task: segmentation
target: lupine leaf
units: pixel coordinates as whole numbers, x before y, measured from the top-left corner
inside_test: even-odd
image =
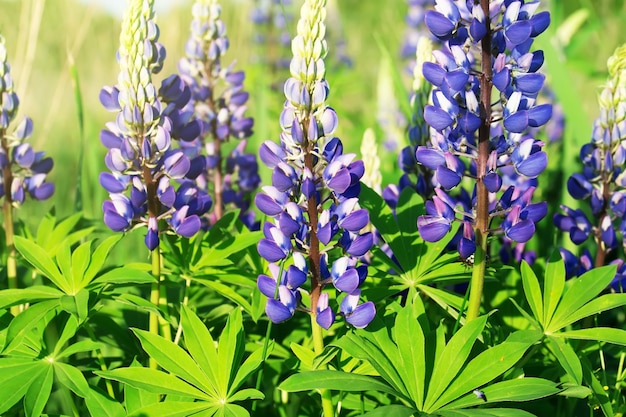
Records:
[[[146,271],[134,268],[130,266],[126,266],[113,269],[99,276],[90,283],[87,287],[91,287],[97,284],[110,284],[121,285],[138,284],[151,283],[155,281],[155,277],[150,273]]]
[[[72,273],[72,285],[75,292],[83,288],[89,281],[86,277],[86,272],[91,261],[91,249],[92,241],[88,241],[78,246],[72,253],[72,267],[71,265]]]
[[[377,408],[362,415],[361,417],[408,417],[412,416],[416,413],[415,409],[407,407],[403,405],[389,405],[387,406],[377,407]]]
[[[206,376],[195,362],[186,351],[174,343],[152,333],[139,329],[132,329],[135,334],[140,341],[143,349],[153,359],[165,370],[192,384],[209,392],[213,389],[207,382]]]
[[[218,361],[217,374],[218,378],[219,394],[223,397],[228,395],[229,389],[234,373],[234,369],[239,366],[243,353],[243,328],[241,311],[234,308],[228,319],[225,327],[220,336],[218,344]]]
[[[434,365],[434,370],[429,384],[424,407],[425,411],[432,411],[432,406],[447,388],[464,364],[471,351],[475,341],[481,333],[486,323],[488,316],[481,316],[467,323],[455,334],[451,338]]]
[[[600,341],[626,346],[626,330],[603,327],[594,327],[590,328],[560,332],[553,335],[556,337],[566,337],[576,339]]]
[[[562,328],[561,323],[567,321],[569,317],[588,302],[597,297],[610,283],[615,276],[616,268],[615,264],[602,267],[595,268],[574,279],[570,280],[569,288],[565,292],[554,314],[554,316],[546,330],[552,333],[557,331]]]
[[[121,239],[121,235],[114,235],[104,239],[92,253],[89,265],[85,272],[81,285],[84,287],[93,280],[98,273],[102,268],[111,250]]]
[[[438,262],[440,257],[452,256],[454,255],[446,255],[442,253],[456,234],[460,224],[455,222],[451,227],[451,229],[442,239],[437,242],[430,242],[422,241],[419,246],[418,259],[418,274],[421,276],[435,269],[433,266]]]
[[[74,283],[72,282],[71,259],[71,248],[69,242],[66,240],[61,244],[56,253],[55,259],[59,269],[63,277],[63,281],[67,283],[67,287],[70,291],[64,291],[68,294],[74,294]]]
[[[520,306],[519,305],[513,298],[509,298],[509,300],[529,323],[534,327],[537,329],[541,329],[541,325],[537,322],[536,318],[533,317]]]
[[[45,370],[39,374],[36,380],[31,384],[26,393],[24,399],[24,409],[27,417],[37,417],[41,415],[50,396],[54,377],[53,367],[48,363],[43,363],[45,366]]]
[[[124,390],[124,402],[128,415],[142,408],[159,402],[159,394],[136,388],[128,384],[124,384],[123,388]],[[142,368],[142,366],[135,358],[129,367],[134,368]]]
[[[480,389],[480,391],[484,394],[486,401],[471,393],[445,406],[444,409],[448,410],[464,408],[480,405],[487,403],[493,403],[505,401],[528,401],[545,397],[559,393],[561,389],[557,387],[557,383],[541,378],[528,377],[498,382]],[[486,409],[485,411],[492,409]]]
[[[50,312],[58,308],[59,304],[59,300],[46,300],[31,306],[22,312],[12,320],[8,328],[6,339],[7,346],[4,347],[3,352],[6,353],[15,348],[22,343],[23,338],[34,328],[42,323],[42,319]]]
[[[451,292],[426,285],[420,284],[418,287],[420,292],[426,295],[434,301],[451,315],[455,320],[458,316],[458,312],[461,311],[463,301],[463,297],[458,294],[451,293]],[[464,318],[461,318],[461,323],[464,323]]]
[[[0,414],[3,414],[24,396],[33,382],[37,380],[42,373],[46,370],[47,366],[39,361],[28,360],[23,363],[10,366],[4,366],[6,363],[5,358],[0,358],[0,369],[3,371],[0,374],[0,391],[4,394],[0,396]]]
[[[126,413],[121,404],[98,390],[97,390],[90,386],[90,394],[85,399],[85,404],[91,416],[96,417],[125,417]]]
[[[248,301],[244,297],[239,294],[231,287],[215,281],[214,280],[195,277],[190,277],[194,280],[216,291],[221,295],[229,299],[244,309],[248,314],[252,315],[252,307]]]
[[[549,336],[546,339],[547,343],[546,344],[548,348],[556,358],[566,372],[576,384],[580,385],[582,382],[582,368],[578,357],[570,345],[559,337]]]
[[[95,373],[105,378],[115,380],[139,389],[154,393],[172,395],[179,395],[187,398],[211,400],[210,396],[171,374],[148,368],[131,367],[127,368],[120,368],[110,371],[97,371]]]
[[[621,293],[617,294],[606,294],[592,300],[568,316],[563,318],[557,323],[549,325],[560,329],[586,317],[588,317],[604,311],[619,307],[626,305],[626,293]]]
[[[517,409],[505,408],[490,408],[486,409],[455,410],[447,410],[438,412],[438,415],[444,417],[534,417],[534,415],[526,411]]]
[[[213,391],[218,392],[218,381],[217,377],[218,357],[214,341],[209,331],[193,311],[187,306],[183,304],[181,312],[181,320],[183,327],[183,333],[186,347],[195,361],[206,375]]]
[[[92,352],[102,348],[103,344],[99,342],[95,342],[91,340],[81,340],[68,346],[67,348],[61,351],[57,354],[55,356],[56,359],[60,359],[66,357],[68,357],[74,354],[81,352]]]
[[[60,305],[63,310],[77,317],[80,323],[84,322],[88,318],[89,304],[89,293],[86,289],[82,289],[73,295],[63,295],[60,299]]]
[[[318,389],[329,389],[341,391],[376,391],[385,392],[397,396],[397,392],[387,385],[373,377],[332,370],[318,370],[314,371],[308,371],[295,374],[289,377],[277,387],[284,391],[291,392],[308,391]]]
[[[230,402],[242,401],[250,399],[264,399],[264,394],[260,391],[256,389],[249,388],[238,391],[229,397],[228,400]]]
[[[15,247],[25,259],[45,276],[49,279],[60,289],[66,293],[71,293],[71,289],[67,281],[60,272],[53,260],[44,249],[33,242],[20,236],[15,236]]]
[[[532,269],[526,261],[522,261],[521,270],[522,280],[524,292],[530,308],[536,320],[543,325],[546,325],[543,321],[543,306],[541,290],[537,277]]]
[[[62,333],[58,338],[52,356],[53,357],[58,359],[58,355],[61,350],[64,346],[67,341],[75,335],[78,328],[78,323],[77,319],[73,316],[69,315],[63,327]]]
[[[85,399],[90,393],[89,385],[80,370],[68,364],[60,362],[54,362],[55,374],[58,381],[63,385],[67,387],[77,395]]]
[[[152,404],[135,411],[135,412],[128,414],[128,417],[186,417],[192,415],[205,415],[210,416],[214,415],[214,412],[201,413],[210,409],[216,410],[218,408],[206,402],[189,402],[167,401],[164,402]]]
[[[249,412],[242,407],[238,405],[234,404],[226,404],[223,408],[219,409],[215,415],[219,417],[250,417]]]
[[[530,346],[540,339],[531,338],[531,340],[523,342],[516,342],[506,341],[482,352],[468,363],[450,386],[433,405],[432,409],[438,409],[462,395],[472,390],[490,382],[497,377],[501,375],[519,361]]]
[[[557,251],[553,253],[548,262],[545,273],[544,286],[544,303],[543,308],[544,312],[543,319],[543,323],[550,323],[551,320],[558,303],[561,298],[565,284],[565,267],[564,262],[561,257],[560,253]]]
[[[614,416],[613,410],[610,399],[602,384],[594,374],[590,364],[584,355],[581,359],[583,370],[583,379],[586,385],[588,385],[591,389],[595,398],[600,406],[605,416],[610,417]]]
[[[34,303],[43,300],[58,298],[64,294],[56,288],[45,286],[32,286],[24,289],[6,289],[0,291],[0,309],[4,309],[16,305],[27,303]]]
[[[400,373],[408,391],[411,397],[415,401],[418,408],[422,409],[424,398],[425,375],[426,369],[424,348],[425,344],[423,331],[416,317],[414,317],[409,307],[405,307],[397,314],[395,324],[395,337],[400,361],[397,365],[397,368]]]

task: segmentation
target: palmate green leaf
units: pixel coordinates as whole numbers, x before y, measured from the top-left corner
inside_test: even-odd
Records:
[[[130,414],[145,407],[159,402],[159,394],[157,394],[133,387],[128,384],[124,384],[124,401],[127,413]],[[135,358],[129,367],[133,368],[140,368],[143,366]]]
[[[537,322],[545,327],[545,323],[543,320],[543,304],[540,286],[537,277],[532,269],[526,261],[522,261],[521,268],[522,282],[525,295],[531,310]]]
[[[442,395],[432,406],[431,410],[446,408],[445,404],[452,402],[460,396],[491,381],[501,375],[519,361],[530,346],[540,340],[541,336],[538,332],[528,331],[520,331],[521,335],[514,334],[504,342],[482,352],[468,363]]]
[[[90,340],[81,340],[68,346],[67,348],[54,355],[57,360],[60,359],[71,356],[71,355],[82,352],[92,352],[102,348],[104,344]]]
[[[58,355],[61,350],[64,346],[66,342],[75,335],[78,328],[78,321],[73,315],[69,315],[66,320],[63,327],[61,334],[58,338],[53,352],[51,357],[58,359]]]
[[[55,288],[47,286],[32,286],[24,289],[10,289],[0,290],[0,310],[16,305],[27,303],[33,304],[40,301],[58,298],[64,293]]]
[[[206,375],[189,355],[186,351],[174,343],[164,338],[146,331],[138,329],[132,329],[135,334],[140,341],[143,349],[153,359],[165,370],[187,382],[201,389],[207,393],[217,397],[217,394],[207,379]]]
[[[579,385],[582,383],[582,367],[579,358],[570,345],[559,337],[549,336],[546,339],[546,345],[550,351],[556,358],[566,372],[572,379],[572,381]]]
[[[81,288],[85,287],[93,280],[103,267],[109,254],[112,249],[121,239],[122,235],[116,234],[105,239],[101,242],[91,255],[89,264],[83,275],[82,280],[79,281]]]
[[[463,303],[463,297],[458,294],[451,293],[451,292],[426,285],[419,284],[418,287],[419,291],[430,298],[455,319],[457,319],[459,310],[461,311]],[[461,323],[464,323],[464,317],[461,318]]]
[[[194,281],[198,282],[214,290],[223,296],[229,299],[244,309],[249,315],[253,315],[253,311],[252,307],[248,301],[231,287],[223,284],[219,282],[212,279],[200,278],[196,276],[195,277],[191,277]]]
[[[168,401],[164,402],[152,404],[128,414],[128,417],[186,417],[194,415],[209,416],[213,415],[217,408],[209,403],[205,402],[191,402]],[[213,413],[202,413],[213,408]]]
[[[586,385],[590,387],[593,393],[594,400],[596,400],[606,417],[613,417],[614,415],[610,399],[602,384],[595,375],[588,360],[585,356],[582,356],[581,361],[583,369],[583,379]]]
[[[424,411],[428,412],[433,411],[433,405],[439,398],[447,388],[464,364],[470,353],[475,341],[482,332],[487,320],[487,316],[481,316],[466,324],[450,339],[440,356],[434,365],[434,370],[429,384],[424,407]]]
[[[576,339],[600,341],[626,346],[626,330],[602,327],[593,327],[595,328],[590,328],[560,332],[553,335],[556,337],[564,337]]]
[[[0,392],[4,393],[0,397],[0,415],[4,413],[22,398],[26,393],[34,382],[47,370],[48,366],[40,361],[34,361],[30,359],[21,361],[10,361],[4,360],[10,358],[0,358]]]
[[[240,309],[234,309],[229,316],[226,325],[219,338],[218,345],[218,354],[217,381],[221,398],[225,398],[228,393],[231,382],[235,374],[235,370],[239,365],[244,353],[244,346],[245,342],[243,332],[242,315]]]
[[[615,264],[592,269],[580,276],[569,281],[571,283],[565,292],[557,308],[551,321],[546,325],[546,332],[553,333],[565,326],[561,324],[569,321],[569,317],[591,300],[597,297],[610,283],[615,276],[616,268]]]
[[[480,389],[484,395],[487,403],[508,402],[518,402],[529,401],[557,394],[562,391],[555,382],[540,378],[528,377],[498,382]],[[441,411],[459,409],[485,404],[485,401],[473,393],[471,393],[445,406]],[[492,409],[481,409],[487,411]],[[437,412],[443,414],[442,412]]]
[[[93,280],[86,288],[92,288],[97,285],[104,284],[125,285],[144,284],[155,282],[155,277],[150,273],[141,269],[137,269],[127,265],[127,266],[116,268],[106,272]]]
[[[362,415],[361,417],[408,417],[413,416],[416,412],[416,410],[402,405],[390,405],[386,406],[378,407],[377,408]]]
[[[40,271],[45,276],[49,279],[60,289],[67,294],[70,294],[72,289],[69,283],[59,270],[51,257],[42,247],[31,241],[20,236],[15,236],[15,247],[26,260],[28,262]]]
[[[11,322],[7,330],[6,345],[2,351],[5,354],[14,349],[21,344],[25,336],[35,327],[43,323],[44,318],[50,313],[56,310],[59,306],[59,300],[48,300],[33,305],[16,316]]]
[[[128,368],[120,368],[110,371],[95,371],[96,374],[108,379],[112,379],[152,393],[174,395],[178,395],[187,398],[196,399],[211,400],[210,396],[173,375],[160,371],[148,368],[139,368],[132,367]]]
[[[480,409],[456,410],[444,410],[436,414],[443,417],[534,417],[534,415],[526,411],[517,409],[505,408],[489,408],[487,409],[484,408]]]
[[[43,363],[46,365],[46,369],[40,373],[36,380],[35,379],[26,392],[24,399],[24,410],[27,417],[39,417],[41,414],[50,397],[54,376],[53,368],[50,363]]]
[[[229,401],[232,402],[237,400],[232,399],[240,393],[234,393],[261,365],[271,353],[274,347],[274,342],[269,343],[265,358],[263,358],[263,350],[261,347],[255,351],[239,366],[238,366],[236,374],[231,384],[229,391]]]
[[[544,283],[544,291],[543,310],[544,314],[542,323],[549,323],[561,298],[565,284],[566,271],[564,262],[559,252],[555,251],[550,258],[546,267]]]
[[[89,396],[85,397],[85,403],[91,417],[125,417],[127,413],[124,409],[121,404],[100,391],[91,387]],[[125,400],[127,402],[126,397]]]
[[[425,360],[425,345],[424,334],[419,322],[409,307],[405,307],[397,314],[394,328],[395,332],[395,340],[398,347],[398,352],[400,360],[397,368],[402,377],[411,398],[415,401],[417,408],[421,409],[423,405],[426,367]]]
[[[84,322],[87,319],[89,311],[89,291],[82,289],[75,294],[71,295],[63,295],[59,300],[61,308],[65,311],[73,315],[78,319],[80,323]]]
[[[417,274],[421,276],[434,269],[433,267],[438,261],[441,256],[453,256],[451,255],[445,255],[442,253],[456,234],[461,223],[456,222],[453,223],[449,232],[440,240],[436,242],[431,242],[421,241],[419,246],[420,248],[418,254],[418,269]]]
[[[218,417],[250,417],[249,412],[242,407],[238,405],[232,404],[226,404],[217,411],[214,415]]]
[[[91,259],[91,250],[92,240],[79,245],[72,253],[71,264],[71,281],[74,292],[76,292],[84,287],[89,281],[86,276],[86,271],[89,266]]]
[[[68,364],[57,361],[53,362],[56,379],[63,385],[70,389],[72,391],[78,396],[84,398],[90,395],[90,388],[85,378],[80,370]]]
[[[377,391],[397,395],[396,391],[388,385],[373,377],[333,370],[318,370],[314,371],[307,371],[295,374],[289,377],[278,386],[279,389],[288,392],[292,392],[307,391],[319,389],[329,389],[341,391]]]
[[[264,399],[264,394],[260,391],[256,389],[249,388],[238,391],[228,398],[228,401],[231,402],[242,401],[250,399]]]
[[[190,354],[194,360],[200,367],[210,382],[212,390],[219,392],[217,380],[218,357],[213,338],[207,328],[193,311],[187,306],[183,304],[181,312],[181,319],[185,344]]]
[[[563,328],[577,321],[601,312],[626,305],[626,293],[621,293],[617,294],[608,294],[602,295],[590,301],[569,316],[563,318],[556,323],[554,323],[554,327]]]

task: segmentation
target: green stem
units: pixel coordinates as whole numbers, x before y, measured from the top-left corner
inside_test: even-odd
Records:
[[[107,371],[108,369],[106,362],[102,353],[102,351],[99,347],[96,351],[96,355],[99,364],[102,371]],[[115,399],[115,396],[111,380],[107,379],[104,379],[107,388],[107,392],[112,399]],[[97,340],[95,334],[93,330],[89,325],[85,325],[84,327],[87,332],[89,336],[94,342]]]
[[[311,313],[311,318],[312,332],[314,347],[314,351],[317,356],[323,353],[324,347],[322,328],[316,321],[316,315],[313,313]],[[328,389],[320,389],[322,403],[323,417],[335,417],[334,409],[332,401],[332,392]]]
[[[158,246],[151,252],[152,266],[152,275],[157,279],[152,285],[150,296],[150,301],[158,310],[161,299],[161,285],[160,262],[160,246]],[[155,335],[159,335],[159,330],[160,314],[157,312],[151,312],[149,318],[149,332]],[[149,359],[150,367],[156,370],[157,366],[156,361],[152,358]]]
[[[486,258],[485,256],[487,244],[487,236],[479,230],[476,230],[476,251],[474,255],[474,265],[472,271],[472,275],[470,283],[470,293],[466,321],[470,321],[478,317],[481,305],[484,282],[484,277],[486,265]]]
[[[4,214],[4,222],[7,257],[7,269],[8,289],[18,289],[17,275],[16,256],[14,242],[14,235],[13,212],[11,197],[10,184],[12,181],[12,175],[10,175],[10,169],[8,166],[4,171],[4,177],[8,184],[5,183]],[[16,316],[23,310],[21,305],[11,307],[10,311],[13,316]],[[7,171],[9,171],[9,175],[7,177]]]

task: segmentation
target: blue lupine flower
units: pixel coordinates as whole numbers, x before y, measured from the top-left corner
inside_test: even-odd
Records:
[[[259,225],[256,221],[254,211],[250,209],[253,195],[260,182],[255,154],[245,154],[246,139],[252,135],[253,119],[246,116],[248,93],[243,90],[244,71],[234,71],[233,66],[223,67],[221,61],[228,49],[229,44],[224,23],[221,19],[221,7],[217,0],[196,0],[192,8],[193,19],[190,36],[185,46],[186,57],[179,61],[179,71],[184,82],[190,90],[191,97],[177,121],[183,122],[190,119],[197,123],[181,127],[194,136],[182,144],[185,154],[192,162],[187,177],[195,182],[198,188],[204,192],[212,195],[215,202],[212,213],[203,220],[210,225],[221,218],[226,207],[233,206],[240,209],[240,219],[251,229],[258,229]],[[240,140],[238,145],[229,150],[226,143],[232,138]]]
[[[196,203],[189,194],[185,198],[187,203],[180,206],[172,182],[183,179],[190,169],[190,161],[183,151],[172,147],[172,139],[188,141],[193,139],[195,121],[191,120],[184,121],[183,108],[191,96],[189,89],[178,76],[174,75],[164,80],[158,91],[151,80],[151,74],[161,70],[166,51],[158,41],[158,28],[154,22],[153,2],[137,0],[131,3],[124,18],[118,60],[120,67],[119,84],[113,87],[104,87],[100,94],[100,102],[110,111],[117,113],[116,121],[107,123],[107,128],[101,132],[101,141],[108,149],[105,160],[107,167],[113,172],[100,174],[100,183],[110,194],[110,199],[103,203],[104,223],[114,231],[126,231],[137,224],[147,225],[146,245],[151,252],[159,246],[159,220],[165,220],[174,232],[186,237],[194,235],[200,228],[199,216],[203,214],[198,208],[208,209],[210,205],[204,198],[202,203]]]
[[[324,0],[307,0],[302,7],[301,19],[298,25],[298,34],[293,41],[294,56],[290,66],[292,77],[285,82],[284,89],[286,100],[280,119],[282,129],[280,145],[267,141],[261,147],[259,153],[261,160],[273,170],[272,185],[263,187],[263,192],[256,195],[255,202],[259,210],[271,218],[263,227],[265,237],[258,243],[258,253],[269,262],[271,272],[279,269],[275,262],[284,262],[287,272],[283,277],[261,275],[258,279],[259,290],[269,298],[266,307],[267,316],[274,322],[284,321],[293,315],[297,307],[308,310],[321,327],[328,328],[334,323],[336,312],[330,305],[329,293],[321,290],[330,283],[339,292],[346,292],[350,298],[339,308],[348,322],[358,327],[364,327],[374,318],[375,310],[371,302],[359,304],[360,287],[367,274],[367,269],[359,259],[372,247],[373,233],[361,231],[369,222],[367,211],[359,207],[358,200],[361,179],[365,169],[362,161],[355,160],[355,154],[343,154],[343,145],[339,139],[331,136],[336,128],[338,120],[335,111],[325,103],[330,89],[324,77],[325,67],[326,43],[324,39]],[[300,306],[301,286],[310,278],[310,306]]]
[[[50,198],[54,192],[54,184],[45,181],[53,166],[53,161],[42,152],[35,152],[27,141],[31,137],[33,130],[33,122],[29,117],[25,117],[12,131],[10,127],[16,116],[19,108],[19,100],[14,88],[7,56],[4,37],[0,36],[0,130],[2,134],[0,138],[0,197],[4,197],[6,204],[18,206],[23,203],[27,194],[37,200],[44,200]]]
[[[535,14],[538,3],[515,0],[502,3],[499,8],[491,7],[489,11],[491,27],[486,26],[485,10],[478,4],[448,0],[437,0],[435,10],[426,11],[425,23],[435,36],[447,44],[433,54],[436,62],[424,62],[423,75],[434,87],[431,104],[424,107],[424,119],[436,132],[431,133],[430,141],[416,148],[415,157],[418,162],[432,171],[432,179],[438,191],[432,202],[426,205],[426,214],[418,219],[418,227],[423,238],[429,241],[437,241],[447,234],[453,221],[462,221],[463,225],[456,240],[458,249],[466,259],[475,249],[475,233],[470,232],[470,226],[481,229],[481,234],[488,233],[499,227],[505,237],[521,243],[530,239],[535,231],[535,224],[548,212],[545,203],[536,205],[530,203],[534,186],[523,184],[518,178],[535,179],[547,167],[547,156],[542,150],[543,142],[525,134],[532,128],[544,125],[551,117],[551,104],[537,104],[537,96],[542,89],[545,77],[537,72],[543,60],[540,52],[530,52],[531,40],[545,30],[550,16],[543,13]],[[490,45],[492,82],[498,91],[502,100],[488,103],[486,111],[478,103],[485,95],[483,89],[491,87],[481,82],[481,47]],[[463,204],[455,197],[444,197],[444,190],[455,190],[465,176],[477,179],[472,199]],[[496,218],[502,218],[498,226]]]

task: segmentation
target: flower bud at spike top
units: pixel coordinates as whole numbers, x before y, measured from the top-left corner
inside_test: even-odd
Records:
[[[258,194],[255,201],[260,210],[270,218],[263,227],[265,238],[258,243],[258,251],[270,264],[270,269],[276,270],[280,261],[285,270],[296,268],[304,279],[285,281],[280,277],[276,278],[281,290],[279,296],[268,300],[266,311],[270,319],[277,322],[285,320],[295,313],[294,303],[314,316],[318,325],[328,329],[339,313],[359,327],[365,327],[374,317],[375,309],[372,302],[359,303],[361,293],[359,287],[367,275],[361,258],[372,246],[372,233],[361,230],[369,221],[369,214],[358,205],[360,180],[365,170],[363,162],[355,159],[355,154],[344,154],[341,139],[331,136],[337,126],[338,118],[334,110],[326,103],[330,90],[325,78],[325,59],[327,50],[325,38],[325,0],[305,0],[297,27],[297,35],[292,42],[291,78],[286,81],[284,89],[286,100],[280,119],[282,130],[279,146],[269,141],[261,146],[260,157],[273,172],[273,185],[264,187],[264,192]],[[336,296],[331,296],[346,291],[350,297],[350,309],[341,309]],[[267,295],[267,279],[259,276],[259,288]],[[331,272],[341,269],[341,275],[331,279]],[[310,294],[308,306],[302,294]],[[334,287],[334,291],[326,292],[325,287]]]
[[[33,132],[33,122],[29,117],[25,117],[15,126],[14,122],[19,108],[19,100],[14,88],[10,65],[7,60],[7,53],[4,37],[0,35],[0,139],[1,143],[0,152],[0,197],[4,197],[6,205],[20,206],[28,195],[36,200],[46,200],[54,193],[54,184],[45,181],[47,175],[53,167],[53,161],[42,152],[35,152],[28,142]]]
[[[567,181],[568,192],[574,199],[587,201],[590,207],[590,217],[582,210],[561,206],[563,213],[554,214],[554,223],[561,230],[568,233],[572,242],[577,245],[582,245],[591,237],[596,247],[595,259],[589,263],[592,255],[585,251],[580,259],[570,253],[564,257],[569,275],[579,275],[591,268],[606,265],[607,256],[616,252],[618,235],[624,245],[624,236],[626,232],[626,224],[623,220],[625,206],[623,202],[626,185],[623,167],[626,154],[624,144],[626,137],[626,108],[623,104],[626,100],[626,45],[619,46],[607,62],[609,77],[599,96],[599,105],[600,115],[595,121],[590,142],[582,146],[580,153],[583,165],[582,172],[574,173]]]
[[[166,49],[158,42],[159,30],[154,20],[153,0],[130,0],[123,19],[118,56],[120,70],[117,85],[103,88],[99,98],[107,110],[118,113],[114,122],[110,122],[101,133],[101,141],[108,149],[106,164],[112,173],[101,173],[100,182],[109,193],[110,199],[103,203],[104,223],[114,231],[127,231],[137,224],[149,227],[144,241],[151,252],[158,247],[163,224],[167,224],[169,229],[185,237],[191,236],[199,230],[199,216],[210,207],[205,194],[189,192],[189,187],[179,187],[179,196],[174,189],[173,182],[185,178],[191,167],[191,163],[183,151],[172,146],[180,140],[188,140],[183,133],[191,131],[189,124],[178,123],[190,96],[189,90],[176,74],[166,78],[159,89],[152,83],[152,74],[161,71]]]
[[[362,178],[362,182],[380,195],[382,194],[381,184],[382,182],[382,175],[380,171],[380,159],[378,155],[378,146],[373,129],[369,128],[364,133],[361,148],[361,153],[365,168],[365,172]]]

